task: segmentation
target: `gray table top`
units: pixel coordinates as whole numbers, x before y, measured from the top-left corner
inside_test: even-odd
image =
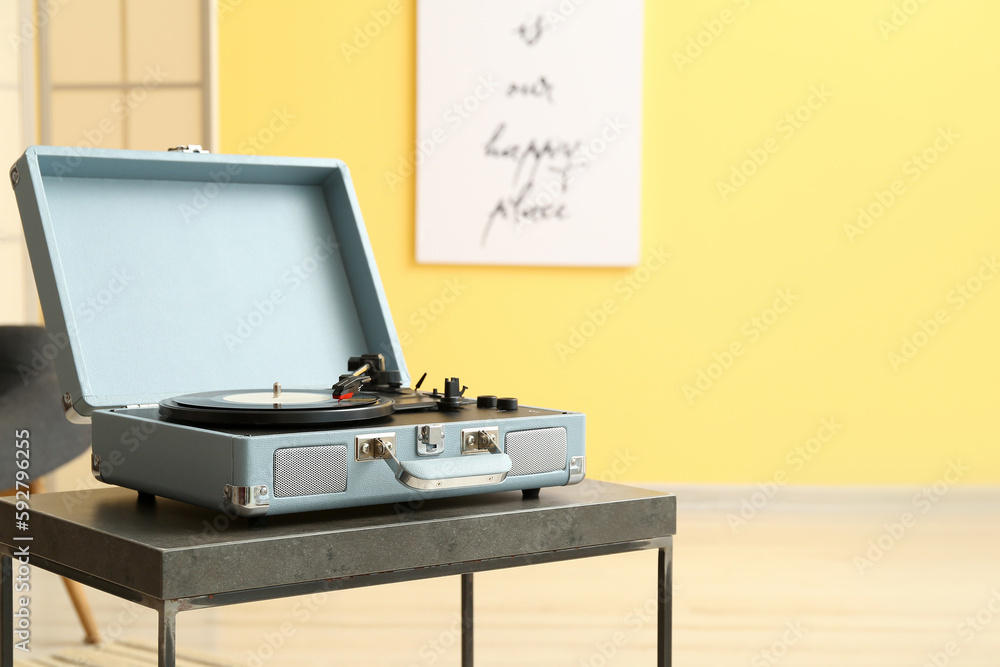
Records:
[[[676,533],[676,503],[673,495],[587,479],[580,485],[542,489],[539,499],[525,500],[518,491],[426,501],[419,507],[388,505],[268,517],[264,527],[250,527],[246,521],[207,509],[160,498],[151,504],[138,503],[136,492],[119,488],[42,494],[32,497],[28,532],[15,532],[13,498],[0,498],[0,551],[9,554],[27,542],[12,541],[13,535],[31,535],[31,556],[162,601],[349,577],[652,540]]]

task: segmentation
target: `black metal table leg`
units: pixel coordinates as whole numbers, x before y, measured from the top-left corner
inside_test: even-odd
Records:
[[[462,667],[473,667],[473,573],[461,574],[461,619],[462,633],[461,638],[462,652],[461,663]]]
[[[658,603],[657,624],[657,667],[667,667],[671,666],[672,626],[672,540],[671,545],[666,547],[660,547],[658,555],[658,576],[657,599]]]
[[[0,625],[0,667],[13,667],[13,647],[14,643],[13,630],[13,584],[12,561],[9,556],[3,555],[2,560],[2,582],[0,582]]]
[[[158,609],[159,624],[158,639],[158,667],[175,667],[176,658],[175,654],[176,646],[176,626],[177,602],[166,600]]]

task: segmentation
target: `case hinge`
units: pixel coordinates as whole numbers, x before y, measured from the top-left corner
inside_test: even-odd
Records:
[[[72,397],[70,393],[66,391],[62,398],[63,407],[65,415],[68,421],[75,424],[87,425],[91,423],[91,417],[78,413],[74,406]]]

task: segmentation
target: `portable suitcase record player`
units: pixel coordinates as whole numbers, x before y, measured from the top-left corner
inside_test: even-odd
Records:
[[[249,517],[498,491],[525,490],[580,482],[585,475],[584,414],[519,405],[517,399],[469,392],[456,377],[412,387],[346,165],[337,160],[216,155],[193,151],[154,152],[32,146],[10,171],[48,330],[67,345],[53,358],[70,420],[92,421],[94,474],[100,481]]]

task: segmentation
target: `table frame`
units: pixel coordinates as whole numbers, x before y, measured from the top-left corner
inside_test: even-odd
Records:
[[[646,529],[616,531],[626,540],[544,549],[545,542],[536,542],[543,547],[487,557],[469,551],[453,561],[435,564],[321,578],[326,572],[319,567],[311,578],[291,583],[278,582],[273,585],[243,587],[179,596],[156,594],[147,581],[133,588],[86,571],[83,564],[67,565],[77,552],[55,549],[56,554],[47,554],[45,549],[31,548],[29,564],[156,611],[158,616],[158,666],[174,667],[176,663],[177,633],[177,616],[179,612],[400,582],[459,575],[460,581],[462,667],[472,667],[474,656],[474,574],[480,572],[654,549],[657,549],[657,667],[668,667],[671,663],[671,636],[673,569],[673,514],[664,519],[660,536],[638,539],[628,539]],[[14,577],[15,546],[24,543],[0,542],[0,667],[14,667]],[[642,513],[629,518],[644,526],[656,526],[661,522],[647,513],[655,506],[645,503],[652,495],[634,498],[643,502]],[[619,514],[629,502],[612,502],[607,506],[620,508],[602,515],[604,522],[629,520]],[[506,508],[515,507],[514,514],[528,515],[538,510],[508,502]],[[629,488],[605,484],[597,489],[612,492]],[[117,497],[107,490],[109,502],[121,504],[120,489]],[[52,514],[55,527],[69,519]],[[202,511],[178,504],[178,511]],[[60,535],[50,531],[46,545]],[[549,512],[562,510],[558,507],[537,509]],[[588,507],[570,503],[567,509]],[[669,504],[661,505],[673,511],[672,496]],[[329,524],[337,531],[340,524]],[[486,513],[484,519],[497,515]]]
[[[324,580],[217,594],[164,600],[148,596],[37,556],[31,556],[31,565],[59,575],[155,610],[158,615],[158,667],[174,667],[176,659],[176,617],[179,612],[228,605],[445,576],[461,575],[461,667],[474,667],[474,573],[506,568],[658,548],[657,581],[657,667],[671,666],[672,588],[672,537],[574,549],[567,552],[547,552],[472,563],[463,563],[337,579]],[[6,548],[0,548],[2,555],[2,581],[0,585],[0,667],[13,667],[13,597],[12,556]]]

